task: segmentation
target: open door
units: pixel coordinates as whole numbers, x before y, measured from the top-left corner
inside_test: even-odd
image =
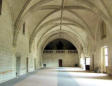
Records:
[[[62,67],[62,59],[59,59],[59,67]]]
[[[19,76],[20,74],[20,67],[21,57],[16,57],[16,76]]]

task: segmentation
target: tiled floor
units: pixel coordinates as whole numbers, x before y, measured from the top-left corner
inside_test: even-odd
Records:
[[[50,69],[45,69],[41,70],[36,73],[32,75],[31,75],[25,79],[16,83],[14,86],[112,86],[112,77],[110,77],[105,74],[95,73],[89,72],[85,72],[82,70],[78,68],[54,68]]]

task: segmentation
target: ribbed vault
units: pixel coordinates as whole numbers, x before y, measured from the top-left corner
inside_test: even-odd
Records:
[[[108,23],[109,25],[112,12],[108,9],[111,5],[110,3],[108,7],[107,4],[107,2],[112,3],[112,1],[98,0],[6,0],[11,11],[13,15],[12,14],[12,18],[14,25],[14,32],[13,45],[16,46],[17,41],[19,32],[20,32],[23,25],[25,23],[27,27],[29,34],[28,32],[29,38],[29,51],[32,52],[33,52],[33,48],[37,46],[37,49],[41,48],[40,49],[42,50],[45,45],[51,41],[57,38],[61,37],[60,34],[65,38],[70,41],[76,46],[79,51],[83,50],[86,54],[90,49],[88,48],[94,47],[93,41],[96,39],[96,34],[99,28],[99,25],[101,21],[104,21]],[[15,7],[13,7],[13,4],[15,4]],[[15,11],[18,10],[17,12]]]

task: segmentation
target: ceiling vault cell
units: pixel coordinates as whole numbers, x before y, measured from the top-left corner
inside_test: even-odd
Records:
[[[41,0],[31,7],[31,9],[28,9],[28,11],[26,12],[25,11],[31,2],[31,1],[33,1],[33,0],[26,0],[26,2],[21,10],[14,24],[14,33],[13,33],[13,46],[16,46],[16,42],[17,42],[17,37],[20,30],[20,27],[21,26],[20,23],[22,21],[22,19],[25,19],[23,18],[26,15],[26,13],[28,13],[28,11],[30,11],[33,8],[33,6],[35,6],[36,5],[37,6],[37,5],[40,6],[40,5],[50,2],[50,1],[53,1],[53,0]],[[25,12],[25,13],[24,12]]]

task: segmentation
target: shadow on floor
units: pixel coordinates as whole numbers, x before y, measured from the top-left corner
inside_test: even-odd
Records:
[[[59,71],[58,74],[58,86],[81,86],[76,82],[78,81],[74,81],[76,80],[72,78],[69,73],[65,72],[63,72]]]

